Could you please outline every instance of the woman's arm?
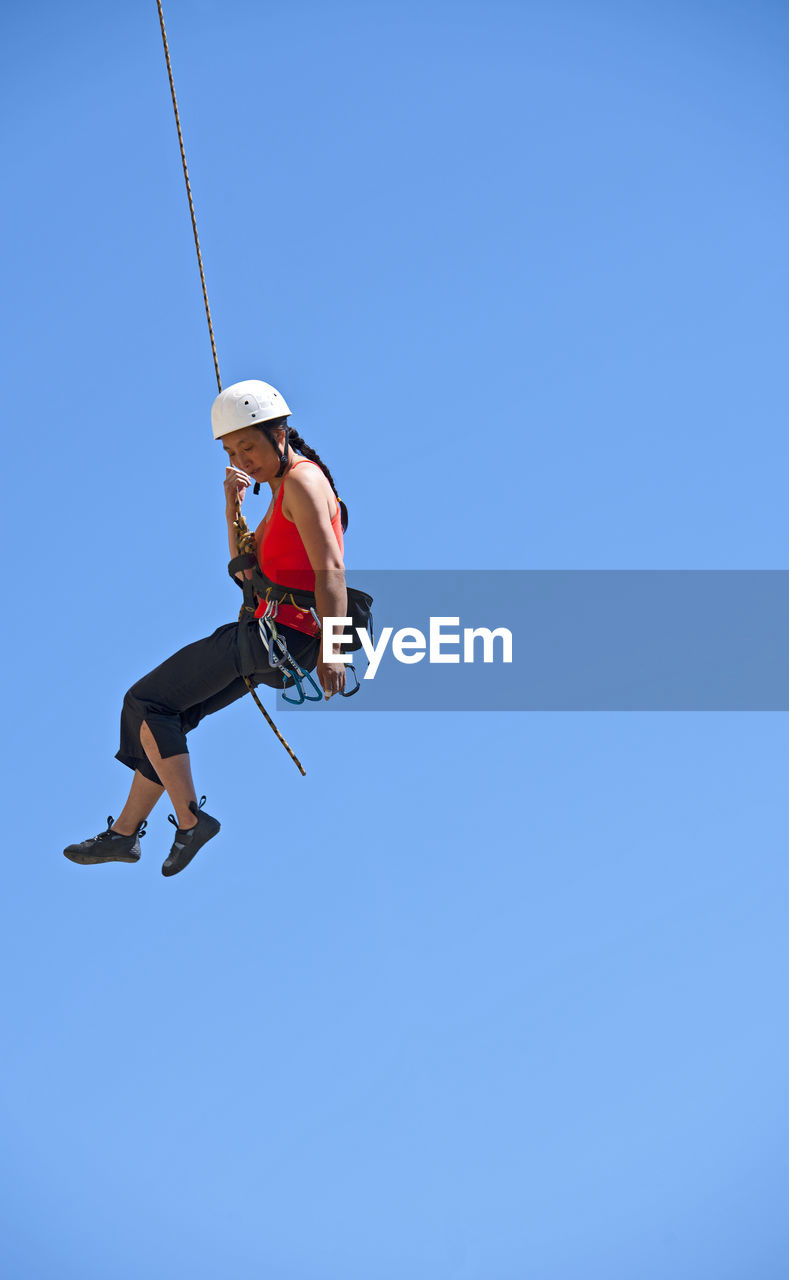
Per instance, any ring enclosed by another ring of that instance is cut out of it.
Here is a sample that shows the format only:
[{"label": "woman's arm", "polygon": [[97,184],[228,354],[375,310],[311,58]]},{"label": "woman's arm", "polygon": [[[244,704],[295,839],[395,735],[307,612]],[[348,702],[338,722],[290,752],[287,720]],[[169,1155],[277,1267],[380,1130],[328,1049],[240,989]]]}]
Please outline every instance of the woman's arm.
[{"label": "woman's arm", "polygon": [[[289,477],[286,497],[288,510],[282,512],[295,522],[315,575],[316,610],[322,627],[325,617],[343,617],[347,615],[347,595],[343,560],[331,523],[330,502],[333,509],[336,500],[330,489],[327,498],[327,484],[323,475],[311,467],[301,467]],[[324,662],[322,650],[317,665],[318,677],[327,699],[345,688],[345,664],[341,662]],[[339,655],[339,647],[335,645],[333,652]]]},{"label": "woman's arm", "polygon": [[[229,550],[231,559],[235,558],[238,553],[237,538],[235,522],[236,518],[236,495],[242,503],[247,488],[252,484],[252,479],[246,473],[228,465],[224,483]],[[236,572],[235,577],[240,581],[251,576],[251,570]]]}]

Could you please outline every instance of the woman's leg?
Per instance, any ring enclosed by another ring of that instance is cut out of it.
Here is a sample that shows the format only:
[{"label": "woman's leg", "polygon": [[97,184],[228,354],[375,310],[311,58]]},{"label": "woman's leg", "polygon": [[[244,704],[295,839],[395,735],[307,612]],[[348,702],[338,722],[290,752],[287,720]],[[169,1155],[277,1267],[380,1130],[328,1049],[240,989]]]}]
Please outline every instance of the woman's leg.
[{"label": "woman's leg", "polygon": [[112,829],[122,835],[129,836],[136,832],[143,820],[148,816],[163,793],[164,787],[143,776],[139,771],[135,771],[129,795],[123,810],[116,821],[112,824]]},{"label": "woman's leg", "polygon": [[[189,753],[162,758],[147,723],[143,720],[140,731],[140,742],[154,770],[162,781],[173,805],[179,828],[184,831],[197,824],[197,819],[189,808],[190,802],[196,802],[197,798],[191,772]],[[157,791],[161,794],[162,787]],[[151,787],[156,785],[150,782]]]},{"label": "woman's leg", "polygon": [[197,724],[204,714],[246,691],[238,671],[237,624],[226,624],[209,637],[185,647],[136,683],[125,695],[121,721],[121,745],[116,757],[155,785],[163,785],[168,791],[179,819],[187,827],[194,823],[188,804],[196,798],[189,765],[186,733]]},{"label": "woman's leg", "polygon": [[140,837],[143,833],[145,820],[165,789],[139,772],[135,771],[128,799],[117,821],[111,821],[107,830],[86,840],[68,845],[63,854],[73,862],[84,865],[93,865],[110,862],[135,863],[140,860]]},{"label": "woman's leg", "polygon": [[[256,625],[245,628],[243,658],[239,651],[239,624],[225,624],[211,636],[183,648],[132,687],[125,697],[121,728],[121,748],[116,757],[136,770],[135,785],[116,827],[122,834],[139,812],[146,817],[165,787],[173,804],[180,830],[189,830],[197,824],[191,806],[197,799],[191,772],[186,736],[202,719],[243,696],[248,690],[240,671],[250,670],[254,684],[263,683],[279,688],[283,684],[280,672],[270,666]],[[311,669],[317,657],[317,641],[285,627],[282,631],[296,659]]]}]

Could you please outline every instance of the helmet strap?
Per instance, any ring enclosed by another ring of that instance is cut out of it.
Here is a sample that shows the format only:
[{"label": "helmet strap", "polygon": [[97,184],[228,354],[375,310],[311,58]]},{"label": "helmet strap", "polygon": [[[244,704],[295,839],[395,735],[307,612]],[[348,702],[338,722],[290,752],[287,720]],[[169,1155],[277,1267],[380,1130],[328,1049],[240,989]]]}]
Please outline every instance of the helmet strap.
[{"label": "helmet strap", "polygon": [[280,458],[280,465],[277,474],[277,478],[282,477],[287,467],[289,459],[289,429],[287,425],[283,428],[284,432],[284,445],[283,452]]},{"label": "helmet strap", "polygon": [[[283,452],[279,455],[280,459],[280,464],[275,478],[279,478],[283,476],[288,465],[289,457],[289,444],[288,440],[289,432],[289,428],[285,425],[284,430],[285,435]],[[260,493],[260,483],[256,482],[253,488],[253,492],[256,497]],[[273,439],[268,437],[274,449],[279,452]]]}]

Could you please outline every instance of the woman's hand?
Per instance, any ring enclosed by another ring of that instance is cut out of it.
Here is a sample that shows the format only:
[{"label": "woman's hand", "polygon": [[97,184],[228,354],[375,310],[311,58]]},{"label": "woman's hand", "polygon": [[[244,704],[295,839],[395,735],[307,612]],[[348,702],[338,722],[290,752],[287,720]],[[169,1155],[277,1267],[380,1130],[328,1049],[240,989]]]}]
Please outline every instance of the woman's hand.
[{"label": "woman's hand", "polygon": [[238,468],[231,466],[227,466],[224,487],[226,499],[226,507],[228,514],[235,514],[236,497],[242,503],[247,488],[254,483],[250,476]]},{"label": "woman's hand", "polygon": [[318,679],[324,691],[324,696],[326,700],[335,694],[340,693],[344,690],[346,681],[346,671],[345,664],[340,662],[324,662],[322,658],[317,662],[317,671]]}]

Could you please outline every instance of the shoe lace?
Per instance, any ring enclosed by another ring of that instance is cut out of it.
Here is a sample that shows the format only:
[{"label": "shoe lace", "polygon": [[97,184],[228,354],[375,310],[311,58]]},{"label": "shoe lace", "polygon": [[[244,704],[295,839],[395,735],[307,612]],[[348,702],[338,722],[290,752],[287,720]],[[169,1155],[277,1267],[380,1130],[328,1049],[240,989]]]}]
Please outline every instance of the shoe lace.
[{"label": "shoe lace", "polygon": [[[90,839],[92,841],[97,841],[108,835],[113,834],[113,825],[114,819],[110,814],[107,819],[107,828]],[[147,819],[144,819],[139,826],[136,833],[138,837],[144,836],[147,828]]]},{"label": "shoe lace", "polygon": [[[168,821],[174,825],[178,829],[179,829],[177,820],[174,814],[170,813],[168,816]],[[198,810],[202,809],[206,802],[207,797],[203,795],[200,800],[198,804]]]}]

